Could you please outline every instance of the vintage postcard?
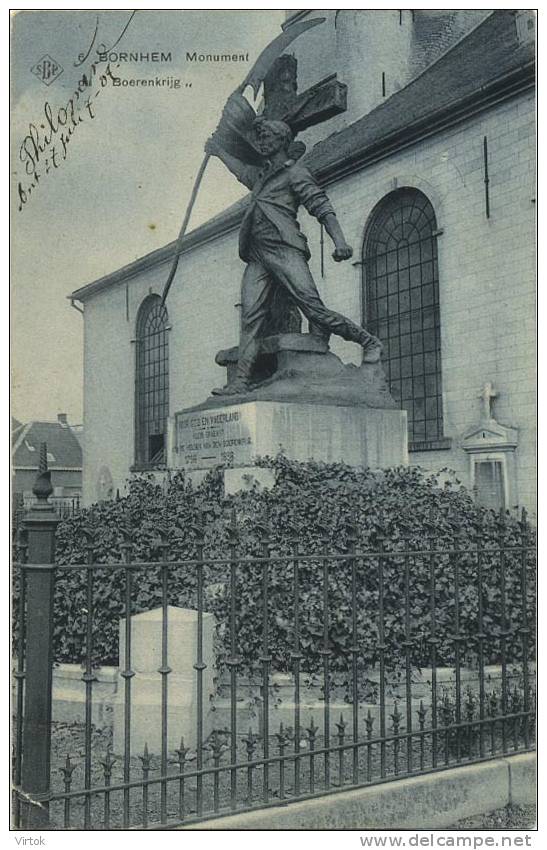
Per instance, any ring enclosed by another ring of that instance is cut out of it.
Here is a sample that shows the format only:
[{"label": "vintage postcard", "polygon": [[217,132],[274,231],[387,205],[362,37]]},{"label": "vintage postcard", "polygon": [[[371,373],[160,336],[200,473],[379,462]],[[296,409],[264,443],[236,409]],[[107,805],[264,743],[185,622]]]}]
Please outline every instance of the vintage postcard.
[{"label": "vintage postcard", "polygon": [[240,830],[535,829],[536,343],[535,10],[465,9],[191,10],[24,10],[12,14],[11,25],[13,641],[13,828],[22,830],[235,829]]}]

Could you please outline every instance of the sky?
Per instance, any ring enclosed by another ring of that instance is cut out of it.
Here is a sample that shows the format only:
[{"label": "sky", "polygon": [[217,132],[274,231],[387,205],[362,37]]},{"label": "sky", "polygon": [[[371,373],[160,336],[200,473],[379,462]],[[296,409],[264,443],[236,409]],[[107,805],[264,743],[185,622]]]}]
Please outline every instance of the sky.
[{"label": "sky", "polygon": [[[176,238],[203,152],[204,142],[216,126],[227,97],[240,84],[264,46],[279,33],[284,14],[281,10],[138,11],[131,19],[131,11],[21,11],[12,18],[11,51],[11,234],[12,413],[20,420],[55,419],[58,412],[67,412],[71,424],[82,422],[83,316],[70,306],[69,293]],[[190,230],[244,194],[236,182],[224,179],[221,163],[210,162],[190,223]],[[193,53],[249,53],[249,62],[222,65],[187,62],[186,54]],[[171,54],[171,62],[122,62],[114,55],[124,52]],[[114,86],[112,78],[166,79],[166,86]],[[97,51],[107,47],[113,55],[109,72],[106,62],[97,63]],[[64,70],[47,86],[40,76],[60,66]],[[168,84],[169,78],[182,80],[179,89]]]}]

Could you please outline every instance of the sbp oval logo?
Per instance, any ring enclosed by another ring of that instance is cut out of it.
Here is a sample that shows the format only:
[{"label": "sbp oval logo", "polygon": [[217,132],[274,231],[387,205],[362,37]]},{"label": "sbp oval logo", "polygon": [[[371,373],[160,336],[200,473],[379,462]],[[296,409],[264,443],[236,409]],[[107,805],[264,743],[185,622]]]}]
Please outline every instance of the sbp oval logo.
[{"label": "sbp oval logo", "polygon": [[58,78],[64,70],[60,64],[47,54],[46,54],[31,68],[31,72],[37,76],[45,85],[50,85],[54,80]]}]

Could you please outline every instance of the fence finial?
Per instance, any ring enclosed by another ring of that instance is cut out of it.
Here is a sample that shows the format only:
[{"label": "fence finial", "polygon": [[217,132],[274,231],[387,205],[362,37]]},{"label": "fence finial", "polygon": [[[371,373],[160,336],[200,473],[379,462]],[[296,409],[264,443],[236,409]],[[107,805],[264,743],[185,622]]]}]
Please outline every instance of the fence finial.
[{"label": "fence finial", "polygon": [[39,472],[42,473],[48,471],[47,454],[47,443],[43,441],[40,445],[39,466]]},{"label": "fence finial", "polygon": [[39,470],[33,488],[33,493],[40,505],[46,505],[49,497],[53,492],[53,488],[51,484],[51,473],[48,469],[47,456],[47,444],[43,441],[40,445]]}]

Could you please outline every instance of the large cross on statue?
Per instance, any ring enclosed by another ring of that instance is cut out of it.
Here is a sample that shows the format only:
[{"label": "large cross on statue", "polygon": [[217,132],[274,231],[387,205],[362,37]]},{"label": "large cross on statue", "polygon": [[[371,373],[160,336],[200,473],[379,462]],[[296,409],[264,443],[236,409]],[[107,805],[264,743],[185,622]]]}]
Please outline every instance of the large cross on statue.
[{"label": "large cross on statue", "polygon": [[264,80],[264,117],[270,120],[282,120],[289,124],[295,134],[323,122],[347,110],[347,86],[337,80],[336,74],[331,75],[300,94],[297,93],[297,59],[292,55],[284,54],[276,60]]}]

